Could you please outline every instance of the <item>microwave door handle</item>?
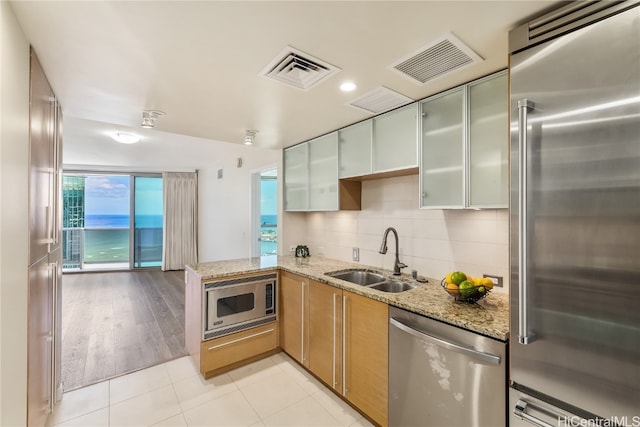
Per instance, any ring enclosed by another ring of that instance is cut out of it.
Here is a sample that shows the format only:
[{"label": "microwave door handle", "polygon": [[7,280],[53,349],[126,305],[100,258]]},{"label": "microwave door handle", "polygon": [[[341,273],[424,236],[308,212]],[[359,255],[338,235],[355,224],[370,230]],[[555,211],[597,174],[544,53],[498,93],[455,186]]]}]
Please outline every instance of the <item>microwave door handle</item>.
[{"label": "microwave door handle", "polygon": [[528,112],[534,108],[535,104],[526,98],[517,102],[518,110],[518,139],[519,143],[518,147],[519,151],[518,160],[518,236],[519,241],[518,250],[518,290],[519,294],[518,299],[518,340],[520,344],[526,345],[533,341],[534,335],[530,333],[528,309],[527,273],[528,271],[527,261],[528,239],[527,231],[528,213],[528,170],[527,166],[528,140]]}]

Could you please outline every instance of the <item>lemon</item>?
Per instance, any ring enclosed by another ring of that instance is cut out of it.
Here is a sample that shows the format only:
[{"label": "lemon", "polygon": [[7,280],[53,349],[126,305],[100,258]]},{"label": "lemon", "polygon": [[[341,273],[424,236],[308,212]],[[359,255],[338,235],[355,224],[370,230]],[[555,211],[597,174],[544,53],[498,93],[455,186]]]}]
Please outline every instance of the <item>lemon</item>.
[{"label": "lemon", "polygon": [[467,278],[466,274],[460,271],[456,271],[456,272],[451,273],[451,282],[457,284],[455,285],[460,285],[463,281],[467,280]]},{"label": "lemon", "polygon": [[492,280],[489,278],[482,278],[480,282],[481,285],[483,286],[487,289],[493,289],[494,284]]},{"label": "lemon", "polygon": [[482,278],[478,277],[473,278],[469,278],[469,276],[468,275],[467,280],[471,281],[477,286],[481,285]]},{"label": "lemon", "polygon": [[451,279],[451,274],[453,273],[450,273],[446,275],[445,282],[449,284],[453,283]]}]

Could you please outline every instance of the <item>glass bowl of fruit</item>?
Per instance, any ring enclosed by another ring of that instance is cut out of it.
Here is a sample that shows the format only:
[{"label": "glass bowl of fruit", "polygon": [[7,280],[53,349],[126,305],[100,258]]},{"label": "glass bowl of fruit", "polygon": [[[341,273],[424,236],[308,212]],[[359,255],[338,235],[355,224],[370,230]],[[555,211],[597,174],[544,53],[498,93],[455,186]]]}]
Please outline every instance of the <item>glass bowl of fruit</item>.
[{"label": "glass bowl of fruit", "polygon": [[441,282],[443,289],[457,301],[472,303],[474,303],[483,298],[490,292],[493,287],[493,282],[490,278],[473,277],[462,272],[457,271],[448,274]]}]

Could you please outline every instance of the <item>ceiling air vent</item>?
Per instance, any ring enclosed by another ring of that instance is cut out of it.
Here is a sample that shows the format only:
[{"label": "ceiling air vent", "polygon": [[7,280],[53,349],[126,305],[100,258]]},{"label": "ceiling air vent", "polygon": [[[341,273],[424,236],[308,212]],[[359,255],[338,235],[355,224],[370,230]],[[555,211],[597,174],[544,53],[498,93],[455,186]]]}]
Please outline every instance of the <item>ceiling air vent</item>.
[{"label": "ceiling air vent", "polygon": [[330,64],[289,46],[283,50],[283,51],[260,72],[261,75],[275,80],[305,91],[310,89],[325,79],[340,71],[340,69]]},{"label": "ceiling air vent", "polygon": [[423,83],[451,72],[482,61],[483,59],[456,37],[450,33],[422,48],[408,56],[390,65],[390,67],[417,82]]},{"label": "ceiling air vent", "polygon": [[363,110],[370,113],[377,114],[384,112],[414,101],[412,99],[385,87],[381,86],[348,103],[349,106]]}]

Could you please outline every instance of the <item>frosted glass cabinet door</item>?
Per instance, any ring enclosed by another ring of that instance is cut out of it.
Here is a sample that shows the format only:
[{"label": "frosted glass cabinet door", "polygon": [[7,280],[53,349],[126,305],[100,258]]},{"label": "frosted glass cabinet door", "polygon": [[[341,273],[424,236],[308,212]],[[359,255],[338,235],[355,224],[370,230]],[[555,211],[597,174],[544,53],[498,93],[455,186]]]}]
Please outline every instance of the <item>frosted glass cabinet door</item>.
[{"label": "frosted glass cabinet door", "polygon": [[469,111],[470,177],[470,207],[507,207],[508,199],[508,90],[507,75],[504,73],[469,86]]},{"label": "frosted glass cabinet door", "polygon": [[374,156],[373,173],[400,169],[404,169],[418,166],[417,155],[417,102],[405,107],[373,118],[373,152]]},{"label": "frosted glass cabinet door", "polygon": [[359,176],[371,174],[372,168],[372,120],[367,120],[345,128],[338,131],[339,139],[339,177],[342,178]]},{"label": "frosted glass cabinet door", "polygon": [[285,210],[290,211],[306,211],[308,208],[308,143],[304,143],[284,150],[284,192]]},{"label": "frosted glass cabinet door", "polygon": [[440,96],[429,99],[422,103],[422,128],[421,207],[456,207],[460,208],[464,206],[464,177],[463,150],[464,144],[463,119],[463,88],[459,88]]},{"label": "frosted glass cabinet door", "polygon": [[338,131],[313,140],[308,143],[309,149],[309,210],[315,211],[330,210],[338,210]]}]

